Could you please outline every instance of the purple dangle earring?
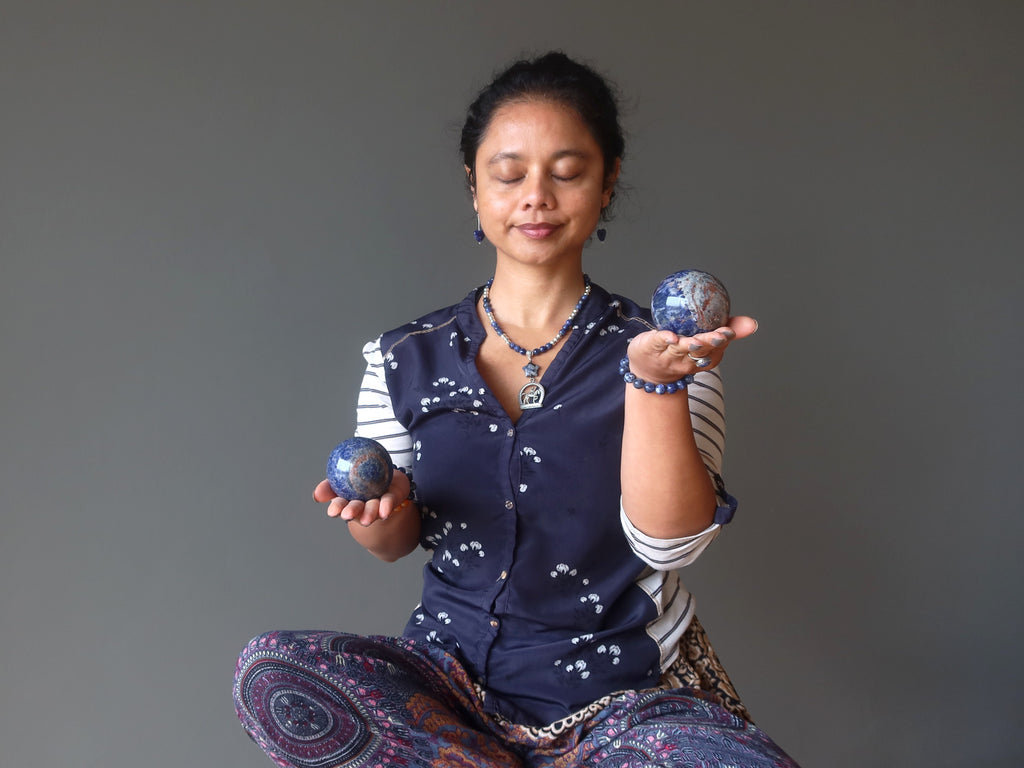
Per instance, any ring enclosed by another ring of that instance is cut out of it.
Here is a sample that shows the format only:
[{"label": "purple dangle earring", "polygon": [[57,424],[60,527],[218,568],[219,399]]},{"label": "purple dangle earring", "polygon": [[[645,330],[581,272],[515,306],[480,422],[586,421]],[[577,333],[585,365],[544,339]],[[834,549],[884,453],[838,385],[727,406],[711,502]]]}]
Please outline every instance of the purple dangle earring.
[{"label": "purple dangle earring", "polygon": [[604,242],[607,236],[607,230],[603,228],[598,228],[596,231],[596,236],[600,242]]},{"label": "purple dangle earring", "polygon": [[477,226],[473,233],[473,237],[478,245],[482,243],[484,239],[484,233],[481,228],[479,214],[477,214]]}]

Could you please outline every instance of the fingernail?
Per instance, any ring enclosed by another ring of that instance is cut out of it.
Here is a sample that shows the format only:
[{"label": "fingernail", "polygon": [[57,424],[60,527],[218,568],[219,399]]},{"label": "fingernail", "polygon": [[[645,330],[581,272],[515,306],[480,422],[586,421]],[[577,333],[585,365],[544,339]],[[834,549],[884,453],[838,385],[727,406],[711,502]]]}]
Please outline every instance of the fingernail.
[{"label": "fingernail", "polygon": [[691,343],[689,346],[689,351],[696,352],[701,350],[703,345],[696,343]]},{"label": "fingernail", "polygon": [[721,337],[716,337],[711,340],[711,345],[715,347],[721,347],[726,343],[726,339],[720,338]]},{"label": "fingernail", "polygon": [[720,332],[724,336],[728,339],[732,339],[736,336],[735,332],[731,329],[725,329]]}]

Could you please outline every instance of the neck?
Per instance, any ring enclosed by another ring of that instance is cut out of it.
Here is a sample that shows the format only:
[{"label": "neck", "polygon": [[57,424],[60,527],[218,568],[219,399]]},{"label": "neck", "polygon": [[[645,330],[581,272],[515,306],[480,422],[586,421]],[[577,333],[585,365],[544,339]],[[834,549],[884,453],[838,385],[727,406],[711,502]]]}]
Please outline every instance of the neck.
[{"label": "neck", "polygon": [[584,275],[578,267],[568,270],[539,272],[533,271],[503,269],[498,265],[490,290],[490,299],[495,313],[502,325],[522,330],[541,332],[560,328],[582,295],[584,288]]}]

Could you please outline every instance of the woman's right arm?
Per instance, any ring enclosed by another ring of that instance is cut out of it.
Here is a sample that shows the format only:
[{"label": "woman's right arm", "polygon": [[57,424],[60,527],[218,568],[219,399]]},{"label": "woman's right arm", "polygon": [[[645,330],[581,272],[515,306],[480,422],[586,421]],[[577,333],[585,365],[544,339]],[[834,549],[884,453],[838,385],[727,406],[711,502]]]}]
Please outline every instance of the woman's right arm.
[{"label": "woman's right arm", "polygon": [[320,482],[314,490],[314,499],[322,503],[328,503],[327,516],[345,520],[354,539],[379,559],[392,562],[412,552],[419,544],[420,518],[418,506],[410,497],[410,479],[413,450],[411,436],[395,416],[383,369],[379,338],[364,347],[363,352],[367,365],[358,398],[356,435],[377,440],[386,448],[397,468],[390,487],[381,498],[367,501],[351,501],[337,497],[326,480]]}]

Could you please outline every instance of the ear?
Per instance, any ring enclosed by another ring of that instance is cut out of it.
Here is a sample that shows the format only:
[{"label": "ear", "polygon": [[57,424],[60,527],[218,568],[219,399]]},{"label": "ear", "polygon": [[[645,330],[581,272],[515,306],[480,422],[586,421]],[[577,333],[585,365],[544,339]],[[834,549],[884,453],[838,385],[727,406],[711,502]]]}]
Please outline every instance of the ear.
[{"label": "ear", "polygon": [[466,174],[467,181],[467,185],[471,193],[474,209],[478,213],[477,198],[477,193],[474,172],[469,166],[464,166],[464,170]]},{"label": "ear", "polygon": [[614,189],[616,183],[621,169],[621,158],[616,158],[614,165],[610,172],[605,176],[604,187],[602,195],[602,209],[606,207],[610,204]]}]

